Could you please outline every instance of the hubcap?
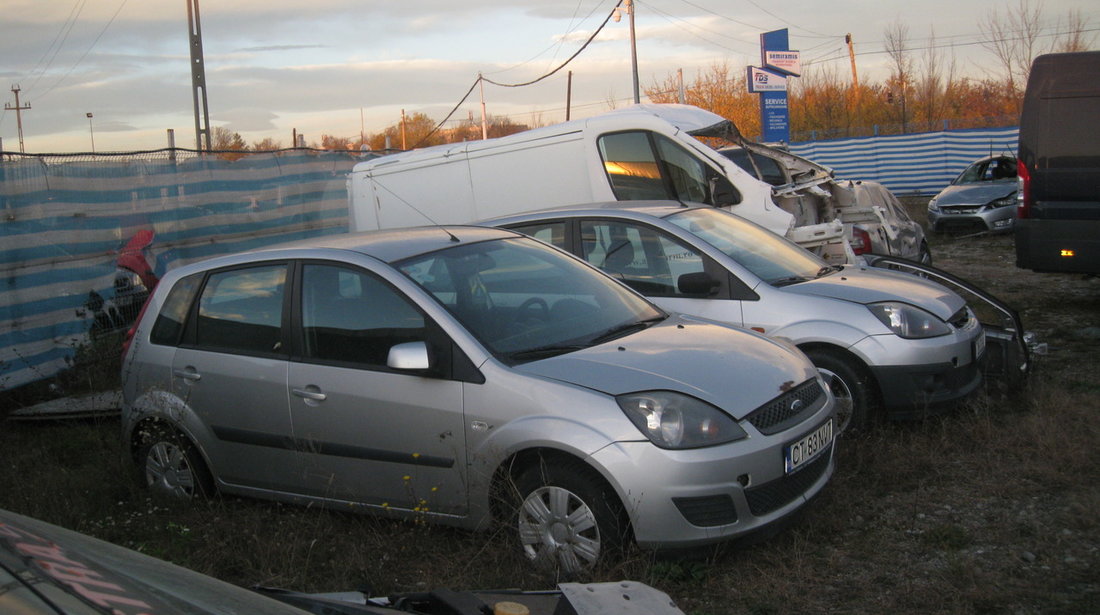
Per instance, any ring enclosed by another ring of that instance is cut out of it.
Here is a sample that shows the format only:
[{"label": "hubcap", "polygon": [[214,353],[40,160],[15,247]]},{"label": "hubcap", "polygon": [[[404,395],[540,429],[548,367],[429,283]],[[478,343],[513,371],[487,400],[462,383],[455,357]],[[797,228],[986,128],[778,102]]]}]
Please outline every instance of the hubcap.
[{"label": "hubcap", "polygon": [[591,566],[599,557],[601,546],[599,529],[592,511],[584,501],[568,490],[553,486],[547,486],[534,490],[524,501],[518,515],[518,531],[525,555],[539,567],[547,569],[558,567],[564,572],[575,573]]},{"label": "hubcap", "polygon": [[161,441],[152,446],[146,458],[145,473],[147,483],[151,489],[178,499],[190,500],[195,496],[195,477],[186,455],[180,447],[172,443]]},{"label": "hubcap", "polygon": [[854,414],[854,399],[851,391],[845,381],[828,369],[818,368],[819,372],[830,389],[836,401],[837,427],[836,433],[840,434],[849,427]]}]

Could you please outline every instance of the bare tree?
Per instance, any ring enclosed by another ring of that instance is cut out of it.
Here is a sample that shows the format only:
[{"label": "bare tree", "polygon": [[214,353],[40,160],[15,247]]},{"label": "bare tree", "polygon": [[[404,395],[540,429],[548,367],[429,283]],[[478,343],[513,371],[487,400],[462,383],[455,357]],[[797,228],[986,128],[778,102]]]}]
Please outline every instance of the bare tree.
[{"label": "bare tree", "polygon": [[953,52],[947,54],[937,45],[935,32],[932,28],[926,49],[920,59],[919,68],[915,81],[915,115],[929,125],[924,129],[931,130],[934,122],[943,118],[947,107],[947,97],[956,79],[956,64]]},{"label": "bare tree", "polygon": [[885,49],[890,59],[892,65],[888,92],[890,96],[890,100],[898,110],[897,116],[900,120],[902,132],[907,132],[908,122],[907,100],[913,77],[913,59],[908,40],[908,26],[896,20],[884,33],[885,41]]},{"label": "bare tree", "polygon": [[1089,50],[1095,38],[1094,34],[1088,34],[1089,19],[1083,17],[1080,8],[1069,10],[1064,26],[1060,19],[1058,23],[1058,32],[1052,46],[1052,51],[1059,52],[1077,52]]},{"label": "bare tree", "polygon": [[1018,90],[1027,80],[1032,60],[1040,51],[1040,46],[1042,2],[1032,6],[1031,0],[1018,0],[1017,6],[1008,8],[1004,16],[996,8],[988,13],[978,24],[982,34],[981,45],[993,54],[1003,69],[1010,89]]}]

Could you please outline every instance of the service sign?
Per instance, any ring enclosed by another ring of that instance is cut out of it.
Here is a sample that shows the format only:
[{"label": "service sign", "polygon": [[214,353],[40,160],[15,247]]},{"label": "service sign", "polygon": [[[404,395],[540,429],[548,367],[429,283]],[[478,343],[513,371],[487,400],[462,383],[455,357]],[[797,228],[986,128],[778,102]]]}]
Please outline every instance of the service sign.
[{"label": "service sign", "polygon": [[787,79],[784,75],[759,67],[749,66],[747,80],[749,87],[749,92],[753,93],[768,92],[783,92],[787,91]]},{"label": "service sign", "polygon": [[765,67],[787,75],[796,77],[800,76],[801,68],[800,51],[781,51],[765,50]]}]

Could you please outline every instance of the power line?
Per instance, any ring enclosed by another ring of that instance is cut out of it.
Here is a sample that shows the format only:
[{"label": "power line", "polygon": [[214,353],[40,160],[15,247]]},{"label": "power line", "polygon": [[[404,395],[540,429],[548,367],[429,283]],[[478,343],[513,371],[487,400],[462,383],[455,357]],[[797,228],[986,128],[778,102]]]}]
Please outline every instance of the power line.
[{"label": "power line", "polygon": [[128,0],[122,0],[118,8],[105,25],[93,41],[77,61],[70,67],[68,71],[51,86],[46,92],[39,96],[40,100],[50,93],[68,77],[83,61],[98,43],[107,30],[113,23],[126,4]]}]

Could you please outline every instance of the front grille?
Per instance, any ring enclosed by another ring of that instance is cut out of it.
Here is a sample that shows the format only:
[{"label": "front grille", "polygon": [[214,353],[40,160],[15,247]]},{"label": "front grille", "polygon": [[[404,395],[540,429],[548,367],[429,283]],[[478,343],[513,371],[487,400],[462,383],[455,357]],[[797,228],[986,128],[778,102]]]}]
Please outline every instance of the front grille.
[{"label": "front grille", "polygon": [[811,379],[790,390],[750,413],[746,418],[753,426],[763,434],[770,435],[784,430],[800,422],[807,416],[818,410],[825,401],[824,392],[817,379]]},{"label": "front grille", "polygon": [[778,509],[803,495],[822,475],[828,467],[834,449],[830,447],[828,451],[795,472],[765,484],[746,489],[745,494],[751,513],[758,517],[769,513]]},{"label": "front grille", "polygon": [[725,525],[736,522],[738,518],[732,498],[727,494],[722,495],[695,497],[681,497],[673,498],[673,502],[687,521],[693,525],[701,527],[711,527]]}]

